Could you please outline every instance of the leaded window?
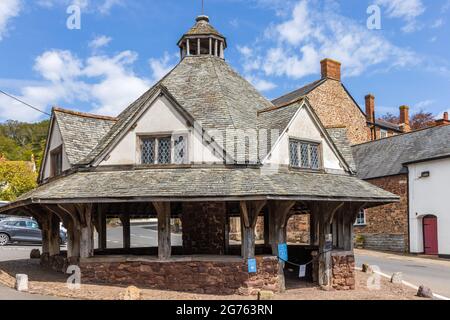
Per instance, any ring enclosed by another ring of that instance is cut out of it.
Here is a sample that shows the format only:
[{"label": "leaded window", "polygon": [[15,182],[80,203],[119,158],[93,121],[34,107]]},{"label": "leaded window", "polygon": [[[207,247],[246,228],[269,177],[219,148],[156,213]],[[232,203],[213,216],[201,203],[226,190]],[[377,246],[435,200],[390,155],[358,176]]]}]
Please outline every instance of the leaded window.
[{"label": "leaded window", "polygon": [[186,162],[186,155],[187,157],[186,150],[187,150],[186,139],[184,136],[179,136],[174,139],[174,163],[177,164],[185,164]]},{"label": "leaded window", "polygon": [[155,162],[155,139],[153,138],[143,138],[141,144],[141,160],[142,164],[154,164]]},{"label": "leaded window", "polygon": [[171,162],[171,138],[162,138],[158,139],[158,164],[170,164]]},{"label": "leaded window", "polygon": [[299,147],[300,143],[297,141],[290,140],[290,159],[291,165],[295,167],[299,167],[300,166],[299,157]]},{"label": "leaded window", "polygon": [[319,144],[310,142],[305,142],[300,140],[292,139],[290,141],[290,165],[293,167],[300,168],[317,170],[321,168],[321,163],[320,148]]},{"label": "leaded window", "polygon": [[187,136],[176,135],[178,136],[154,137],[141,137],[140,142],[141,164],[179,164],[183,164],[187,162]]}]

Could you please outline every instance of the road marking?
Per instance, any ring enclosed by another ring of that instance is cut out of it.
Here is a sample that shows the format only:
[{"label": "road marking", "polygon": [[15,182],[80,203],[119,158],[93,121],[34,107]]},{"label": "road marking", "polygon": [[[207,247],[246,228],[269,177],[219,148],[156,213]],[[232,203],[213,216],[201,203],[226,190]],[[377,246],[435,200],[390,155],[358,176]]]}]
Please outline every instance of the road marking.
[{"label": "road marking", "polygon": [[[402,281],[402,284],[415,290],[418,290],[419,288],[419,287],[413,284],[406,281]],[[433,293],[433,296],[438,299],[443,300],[450,300],[450,298],[447,297],[442,295],[436,294]],[[392,277],[380,271],[375,271],[374,269],[374,273],[378,274],[388,279],[391,279]],[[356,267],[354,268],[357,270],[362,271],[362,268]]]}]

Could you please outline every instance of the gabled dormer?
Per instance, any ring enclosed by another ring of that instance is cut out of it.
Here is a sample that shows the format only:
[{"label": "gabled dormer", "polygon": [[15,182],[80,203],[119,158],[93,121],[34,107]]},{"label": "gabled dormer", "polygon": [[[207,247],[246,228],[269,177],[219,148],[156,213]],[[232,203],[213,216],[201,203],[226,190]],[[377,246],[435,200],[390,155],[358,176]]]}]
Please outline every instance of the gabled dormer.
[{"label": "gabled dormer", "polygon": [[39,182],[41,183],[60,176],[74,167],[91,152],[103,137],[111,128],[116,121],[116,118],[96,115],[57,108],[53,108],[52,113],[47,141],[39,176]]}]

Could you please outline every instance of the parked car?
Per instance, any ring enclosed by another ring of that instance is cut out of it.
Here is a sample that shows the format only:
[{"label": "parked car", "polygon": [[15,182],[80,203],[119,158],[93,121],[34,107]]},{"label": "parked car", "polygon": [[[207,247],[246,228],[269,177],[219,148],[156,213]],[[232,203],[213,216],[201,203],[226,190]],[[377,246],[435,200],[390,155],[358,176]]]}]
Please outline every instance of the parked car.
[{"label": "parked car", "polygon": [[[38,224],[35,220],[26,218],[8,218],[0,222],[0,246],[4,246],[10,243],[16,242],[23,243],[42,243],[42,233],[39,228]],[[63,244],[67,241],[67,232],[61,228],[60,233],[60,243]]]}]

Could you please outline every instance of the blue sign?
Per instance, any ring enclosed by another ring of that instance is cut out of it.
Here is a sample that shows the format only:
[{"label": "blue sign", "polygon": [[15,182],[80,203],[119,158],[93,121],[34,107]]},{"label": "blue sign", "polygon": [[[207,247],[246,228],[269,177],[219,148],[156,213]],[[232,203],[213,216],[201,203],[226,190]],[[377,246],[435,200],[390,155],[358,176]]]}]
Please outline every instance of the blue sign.
[{"label": "blue sign", "polygon": [[251,273],[257,273],[257,264],[256,259],[249,259],[248,262],[248,272]]},{"label": "blue sign", "polygon": [[283,261],[288,261],[288,248],[286,243],[284,244],[279,244],[278,247],[278,258]]}]

